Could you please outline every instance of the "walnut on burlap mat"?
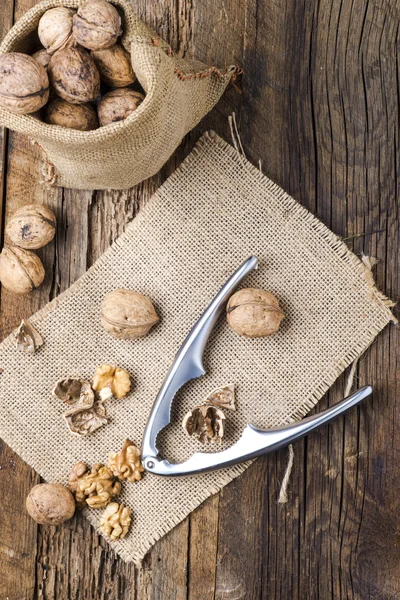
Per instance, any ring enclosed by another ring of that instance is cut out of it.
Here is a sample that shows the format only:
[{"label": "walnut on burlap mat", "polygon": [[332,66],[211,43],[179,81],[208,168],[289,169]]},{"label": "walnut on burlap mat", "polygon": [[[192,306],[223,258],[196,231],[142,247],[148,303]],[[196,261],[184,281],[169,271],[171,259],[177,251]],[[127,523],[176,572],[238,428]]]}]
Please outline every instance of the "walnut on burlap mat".
[{"label": "walnut on burlap mat", "polygon": [[[146,94],[146,98],[136,111],[126,119],[92,131],[78,131],[44,123],[34,115],[15,115],[0,107],[0,124],[31,137],[42,146],[47,157],[43,171],[44,180],[53,185],[83,189],[121,189],[130,187],[158,172],[180,143],[185,134],[195,126],[219,99],[237,69],[232,66],[223,71],[195,60],[183,59],[175,55],[168,44],[158,36],[136,15],[133,2],[126,0],[110,0],[119,10],[123,22],[124,34],[121,41],[130,54],[134,71]],[[43,0],[26,13],[10,30],[0,46],[0,54],[14,51],[31,53],[40,47],[37,32],[38,23],[42,15],[47,9],[58,6],[77,8],[82,0]]]},{"label": "walnut on burlap mat", "polygon": [[[339,374],[367,348],[379,331],[393,319],[388,301],[376,288],[369,271],[331,231],[212,132],[202,138],[188,158],[167,181],[118,240],[76,284],[31,319],[46,342],[34,357],[19,353],[11,336],[0,346],[0,429],[1,437],[48,481],[66,482],[72,465],[79,459],[91,464],[107,460],[108,453],[119,450],[127,436],[140,444],[147,418],[157,393],[177,351],[194,322],[232,272],[252,253],[259,257],[260,269],[247,278],[243,285],[266,288],[276,295],[286,315],[278,334],[262,339],[245,339],[232,332],[221,317],[208,345],[205,358],[206,376],[188,384],[174,400],[172,425],[161,434],[160,447],[168,459],[182,461],[199,447],[187,437],[179,425],[183,415],[213,389],[233,381],[237,387],[237,413],[228,412],[226,444],[233,443],[247,423],[268,428],[305,415],[327,391]],[[111,545],[126,560],[139,562],[155,541],[181,521],[203,501],[245,470],[247,465],[239,465],[222,471],[189,478],[165,479],[146,474],[141,482],[123,484],[122,500],[133,509],[133,523],[128,537]],[[91,379],[97,366],[108,361],[126,369],[134,376],[134,392],[122,400],[112,400],[107,403],[111,423],[87,438],[71,437],[61,416],[67,406],[50,396],[54,383],[63,376],[78,375]],[[162,319],[147,337],[133,341],[116,341],[101,328],[99,316],[101,300],[108,291],[123,286],[151,296]],[[102,510],[86,512],[92,524],[97,527]]]}]

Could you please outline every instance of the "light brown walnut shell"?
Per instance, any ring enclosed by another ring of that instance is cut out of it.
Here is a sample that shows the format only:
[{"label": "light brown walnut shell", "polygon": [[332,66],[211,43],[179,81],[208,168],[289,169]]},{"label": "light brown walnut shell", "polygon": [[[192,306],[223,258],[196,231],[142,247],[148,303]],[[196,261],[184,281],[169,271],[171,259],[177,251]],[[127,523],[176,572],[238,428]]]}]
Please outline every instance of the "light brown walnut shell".
[{"label": "light brown walnut shell", "polygon": [[90,103],[82,104],[73,104],[61,98],[56,98],[47,106],[45,118],[47,123],[81,131],[86,131],[93,130],[98,128],[98,120],[95,108]]},{"label": "light brown walnut shell", "polygon": [[93,508],[104,508],[114,497],[118,496],[121,490],[121,483],[118,481],[109,468],[100,463],[94,465],[90,471],[84,462],[78,462],[72,469],[68,486],[70,490],[74,495],[78,506],[82,507],[86,504]]},{"label": "light brown walnut shell", "polygon": [[85,410],[93,407],[95,400],[95,395],[89,382],[85,380],[72,377],[64,378],[57,382],[52,392],[53,395],[67,404],[71,407]]},{"label": "light brown walnut shell", "polygon": [[45,48],[43,48],[34,53],[32,56],[36,61],[44,67],[46,71],[51,59],[51,55],[49,54]]},{"label": "light brown walnut shell", "polygon": [[0,55],[0,106],[15,114],[30,114],[40,110],[47,103],[49,96],[49,81],[46,71],[42,65],[31,56],[20,53],[8,53]]},{"label": "light brown walnut shell", "polygon": [[121,480],[127,480],[131,482],[137,481],[141,479],[144,468],[141,461],[141,451],[134,443],[127,439],[124,443],[122,449],[118,452],[109,455],[108,466],[112,470],[113,474]]},{"label": "light brown walnut shell", "polygon": [[4,246],[3,250],[0,255],[0,280],[3,286],[10,291],[19,294],[27,294],[37,287],[43,282],[45,275],[45,271],[42,263],[40,259],[37,255],[30,251],[17,247]]},{"label": "light brown walnut shell", "polygon": [[75,503],[74,498],[69,489],[62,485],[54,483],[50,484],[45,483],[34,486],[31,490],[26,499],[26,508],[30,516],[38,523],[42,525],[58,525],[71,518],[75,512]]},{"label": "light brown walnut shell", "polygon": [[150,299],[142,294],[133,291],[122,289],[118,289],[107,294],[104,298],[101,309],[101,322],[104,329],[118,339],[135,339],[146,335],[150,330],[159,320],[159,318]]},{"label": "light brown walnut shell", "polygon": [[44,344],[43,339],[39,332],[32,326],[28,319],[23,319],[19,327],[15,332],[16,346],[17,350],[21,351],[28,354],[33,354]]},{"label": "light brown walnut shell", "polygon": [[53,54],[57,51],[74,43],[72,32],[73,16],[76,12],[69,8],[63,6],[59,6],[50,9],[45,12],[40,19],[38,26],[38,34],[40,41],[49,54]]},{"label": "light brown walnut shell", "polygon": [[111,87],[116,88],[124,88],[134,83],[136,77],[133,71],[130,56],[123,46],[116,43],[113,47],[101,50],[92,51],[92,56],[98,69],[102,81]]},{"label": "light brown walnut shell", "polygon": [[50,80],[56,92],[61,98],[73,104],[82,104],[87,103],[96,99],[100,90],[100,75],[90,54],[81,48],[70,47],[61,50],[52,56],[48,69]]},{"label": "light brown walnut shell", "polygon": [[100,101],[98,108],[99,121],[101,126],[105,126],[125,119],[137,109],[144,100],[143,94],[133,90],[125,88],[119,88],[121,89],[116,89],[104,95]]},{"label": "light brown walnut shell", "polygon": [[98,50],[111,47],[116,43],[118,38],[122,34],[121,18],[118,12],[114,6],[105,0],[87,0],[78,10],[77,14],[73,16],[73,32],[76,42],[82,46],[91,50]]},{"label": "light brown walnut shell", "polygon": [[239,291],[232,295],[228,302],[226,309],[227,315],[227,321],[230,328],[241,335],[249,337],[264,337],[277,332],[284,315],[280,308],[278,301],[272,294],[264,290],[252,288],[246,288]]},{"label": "light brown walnut shell", "polygon": [[132,510],[122,504],[120,505],[115,502],[111,502],[106,508],[100,520],[100,529],[109,539],[114,540],[123,539],[128,532],[131,522],[131,518]]},{"label": "light brown walnut shell", "polygon": [[68,428],[72,434],[79,436],[87,436],[93,433],[98,429],[107,424],[109,420],[107,417],[106,410],[103,403],[95,400],[93,406],[85,408],[78,406],[66,412],[63,416]]},{"label": "light brown walnut shell", "polygon": [[45,246],[54,238],[56,230],[56,218],[53,212],[48,208],[42,205],[36,204],[30,204],[22,207],[15,212],[10,218],[6,227],[6,232],[12,243],[22,248],[30,250],[37,249]]}]

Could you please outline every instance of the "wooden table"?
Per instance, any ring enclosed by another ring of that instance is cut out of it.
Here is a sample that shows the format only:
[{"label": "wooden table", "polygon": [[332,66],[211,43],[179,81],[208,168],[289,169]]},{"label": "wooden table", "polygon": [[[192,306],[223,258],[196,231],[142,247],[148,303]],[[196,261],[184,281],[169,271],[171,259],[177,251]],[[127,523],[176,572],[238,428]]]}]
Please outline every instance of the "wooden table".
[{"label": "wooden table", "polygon": [[[5,217],[26,202],[41,202],[55,210],[59,222],[57,239],[40,253],[48,272],[43,286],[28,297],[18,297],[1,290],[1,335],[2,339],[21,321],[68,287],[97,259],[193,146],[202,131],[212,128],[229,140],[228,115],[236,113],[245,149],[252,162],[261,161],[262,169],[344,239],[354,252],[377,256],[376,278],[379,288],[396,301],[399,294],[400,184],[399,151],[400,0],[282,0],[135,0],[139,14],[173,45],[174,50],[222,66],[234,63],[244,66],[240,94],[232,85],[216,108],[187,139],[159,175],[127,192],[81,192],[44,187],[40,182],[41,152],[26,139],[11,132],[2,132],[2,200]],[[38,475],[4,444],[0,444],[0,600],[56,599],[61,600],[271,600],[320,599],[394,600],[400,597],[399,424],[399,333],[393,325],[380,335],[358,367],[357,384],[373,383],[376,393],[361,408],[296,444],[294,466],[287,505],[277,505],[277,495],[286,464],[286,451],[258,460],[245,474],[214,496],[155,546],[140,570],[116,557],[81,516],[56,530],[39,527],[24,512],[24,500],[31,486],[39,481]],[[36,0],[2,0],[0,7],[0,33],[4,33]],[[345,389],[343,376],[319,405],[319,410],[340,399]]]}]

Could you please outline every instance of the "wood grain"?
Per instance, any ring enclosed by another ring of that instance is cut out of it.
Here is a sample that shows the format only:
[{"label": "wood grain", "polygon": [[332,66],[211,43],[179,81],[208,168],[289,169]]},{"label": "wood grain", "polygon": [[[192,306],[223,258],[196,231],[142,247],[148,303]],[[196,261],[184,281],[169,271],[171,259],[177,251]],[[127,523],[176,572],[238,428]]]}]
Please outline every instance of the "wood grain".
[{"label": "wood grain", "polygon": [[[269,0],[172,0],[151,3],[139,0],[134,5],[141,16],[169,41],[174,50],[223,67],[233,63],[243,65],[244,75],[237,83],[241,93],[231,86],[216,107],[187,138],[159,175],[127,192],[81,192],[49,189],[40,184],[40,151],[24,138],[13,133],[0,135],[0,190],[6,217],[26,201],[42,202],[54,209],[58,218],[57,240],[41,251],[47,274],[43,288],[21,300],[1,290],[0,334],[3,338],[22,319],[74,282],[118,236],[160,184],[186,156],[203,131],[212,128],[229,141],[228,115],[235,111],[247,156],[275,180],[346,240],[354,252],[377,256],[377,285],[396,301],[400,294],[399,141],[399,41],[400,1],[360,0],[290,0],[280,3]],[[393,326],[381,334],[358,366],[357,384],[373,383],[375,396],[358,409],[295,446],[295,462],[286,506],[276,502],[286,463],[286,451],[259,460],[244,474],[194,513],[155,546],[139,570],[118,560],[81,516],[57,530],[36,527],[24,512],[24,495],[39,478],[4,444],[0,445],[1,508],[0,513],[0,598],[12,600],[240,600],[393,600],[400,597],[400,520],[398,508],[400,451],[396,435],[400,425],[399,396],[399,330]],[[0,8],[0,32],[4,32],[36,0],[4,0]],[[319,404],[318,411],[339,400],[345,391],[342,377]]]}]

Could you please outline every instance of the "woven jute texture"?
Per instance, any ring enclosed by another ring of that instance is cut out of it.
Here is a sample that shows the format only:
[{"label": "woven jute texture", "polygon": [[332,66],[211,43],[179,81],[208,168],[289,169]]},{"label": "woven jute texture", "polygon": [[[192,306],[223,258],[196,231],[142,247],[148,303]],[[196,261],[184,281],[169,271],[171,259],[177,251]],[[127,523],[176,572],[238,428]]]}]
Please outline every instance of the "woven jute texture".
[{"label": "woven jute texture", "polygon": [[[331,231],[212,132],[203,136],[189,157],[161,188],[113,246],[97,262],[75,285],[31,319],[46,342],[33,357],[17,351],[12,335],[0,347],[0,436],[48,481],[66,482],[72,465],[79,459],[91,464],[107,460],[108,453],[119,449],[127,437],[140,445],[146,421],[158,391],[176,353],[193,324],[231,273],[252,253],[258,256],[261,267],[244,281],[244,286],[263,287],[276,295],[286,316],[278,333],[265,339],[245,339],[232,332],[221,317],[204,353],[207,375],[186,385],[174,400],[171,425],[160,435],[159,446],[163,456],[179,462],[200,448],[196,442],[185,435],[180,425],[182,417],[213,389],[233,381],[237,392],[237,412],[227,414],[226,446],[236,440],[247,423],[267,428],[307,414],[342,371],[364,351],[383,327],[393,320],[388,301],[376,288],[370,272]],[[132,528],[125,540],[111,544],[125,560],[139,561],[154,543],[207,498],[245,470],[244,464],[197,477],[166,479],[146,474],[141,482],[123,484],[122,500],[134,510]],[[61,416],[67,407],[50,395],[55,382],[64,376],[75,375],[91,378],[97,366],[106,362],[118,365],[131,372],[134,382],[133,392],[124,399],[106,402],[111,422],[88,438],[71,437]],[[120,287],[137,290],[151,297],[162,319],[147,337],[133,341],[117,341],[102,329],[99,316],[102,299],[107,292]],[[87,511],[89,520],[97,527],[102,511]]]},{"label": "woven jute texture", "polygon": [[[233,66],[222,72],[197,61],[185,60],[173,55],[169,46],[140,20],[127,0],[111,0],[119,9],[123,19],[124,35],[121,42],[131,54],[133,68],[139,81],[146,93],[146,98],[137,110],[125,120],[88,132],[83,132],[47,124],[31,115],[14,115],[0,108],[0,124],[29,136],[41,145],[46,155],[44,175],[48,183],[80,189],[121,189],[130,187],[158,172],[179,144],[186,133],[194,127],[219,99],[235,71]],[[7,34],[0,47],[0,53],[16,51],[31,52],[39,47],[36,31],[40,17],[47,9],[61,5],[74,8],[79,6],[81,0],[44,0],[26,13]]]}]

